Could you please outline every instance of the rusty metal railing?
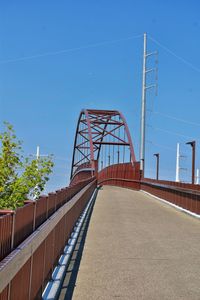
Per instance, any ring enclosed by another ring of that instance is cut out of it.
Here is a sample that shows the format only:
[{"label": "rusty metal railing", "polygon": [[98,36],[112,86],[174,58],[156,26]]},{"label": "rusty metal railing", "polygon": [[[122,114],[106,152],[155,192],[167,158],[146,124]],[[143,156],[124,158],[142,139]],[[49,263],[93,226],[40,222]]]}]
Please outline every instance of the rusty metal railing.
[{"label": "rusty metal railing", "polygon": [[[21,224],[25,224],[26,217],[34,215],[27,223],[26,230],[17,224],[15,228],[13,225],[13,216],[17,217],[17,213],[12,215],[11,213],[0,218],[1,233],[3,228],[7,228],[4,235],[1,235],[1,252],[2,256],[6,256],[0,263],[0,300],[15,299],[40,299],[43,288],[48,280],[53,269],[59,257],[75,223],[88,201],[96,186],[96,179],[86,183],[80,183],[79,187],[74,187],[62,191],[59,196],[55,193],[54,197],[54,201],[49,197],[41,199],[38,205],[29,203],[27,205],[27,214]],[[12,241],[12,232],[16,234],[16,242]],[[52,208],[52,202],[55,206],[53,212]],[[51,199],[48,207],[48,198]],[[22,209],[18,215],[22,217],[21,213]],[[23,238],[23,243],[19,240]],[[26,237],[28,231],[30,234]],[[48,215],[49,211],[52,214]],[[31,210],[29,207],[33,207]],[[12,248],[12,242],[14,247]]]},{"label": "rusty metal railing", "polygon": [[153,195],[163,199],[173,204],[191,212],[198,215],[200,214],[200,185],[162,180],[159,180],[147,178],[140,178],[139,170],[137,163],[134,169],[130,164],[118,164],[112,165],[100,171],[98,178],[98,185],[110,185],[133,189],[138,190],[143,190]]},{"label": "rusty metal railing", "polygon": [[0,261],[22,242],[39,226],[57,210],[65,203],[67,202],[86,185],[91,182],[95,178],[89,178],[91,179],[84,180],[75,185],[59,190],[54,193],[50,193],[48,196],[44,196],[40,197],[37,201],[25,201],[25,205],[19,208],[14,211],[10,210],[0,210]]},{"label": "rusty metal railing", "polygon": [[179,183],[168,181],[163,181],[156,182],[156,180],[151,180],[145,179],[145,181],[141,181],[140,186],[141,184],[141,189],[155,196],[165,200],[178,206],[191,212],[199,215],[200,213],[200,190],[198,186],[194,186],[193,184],[189,184]]}]

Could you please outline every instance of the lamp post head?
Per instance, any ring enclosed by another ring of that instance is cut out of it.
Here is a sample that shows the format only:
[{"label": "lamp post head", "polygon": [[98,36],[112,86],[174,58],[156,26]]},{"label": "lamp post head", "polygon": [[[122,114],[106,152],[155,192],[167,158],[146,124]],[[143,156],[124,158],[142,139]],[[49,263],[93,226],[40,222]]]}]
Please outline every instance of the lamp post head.
[{"label": "lamp post head", "polygon": [[154,153],[156,154],[152,154],[158,158],[159,157],[159,153]]},{"label": "lamp post head", "polygon": [[187,142],[186,145],[191,145],[191,147],[194,147],[196,143],[196,141],[190,141],[192,142]]}]

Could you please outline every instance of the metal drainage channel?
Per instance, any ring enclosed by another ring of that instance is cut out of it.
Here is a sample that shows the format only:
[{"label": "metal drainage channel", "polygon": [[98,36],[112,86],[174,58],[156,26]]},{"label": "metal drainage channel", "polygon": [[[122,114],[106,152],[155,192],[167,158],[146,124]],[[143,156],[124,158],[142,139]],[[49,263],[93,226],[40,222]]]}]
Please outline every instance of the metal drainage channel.
[{"label": "metal drainage channel", "polygon": [[47,284],[42,295],[42,299],[45,300],[53,300],[58,299],[62,286],[66,273],[68,267],[70,262],[71,257],[77,241],[80,232],[85,219],[96,197],[97,192],[97,188],[96,188],[91,197],[86,207],[81,215],[78,220],[75,226],[71,235],[71,237],[68,241],[68,244],[64,247],[64,252],[60,257],[58,264],[55,268],[52,274],[52,278]]}]

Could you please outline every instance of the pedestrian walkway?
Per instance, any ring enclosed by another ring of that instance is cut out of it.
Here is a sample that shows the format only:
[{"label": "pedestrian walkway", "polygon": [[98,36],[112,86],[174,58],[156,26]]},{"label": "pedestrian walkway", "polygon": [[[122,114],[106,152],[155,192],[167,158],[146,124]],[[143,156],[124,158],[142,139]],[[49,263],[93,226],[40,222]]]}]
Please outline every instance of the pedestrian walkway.
[{"label": "pedestrian walkway", "polygon": [[152,300],[200,300],[200,221],[173,208],[140,191],[140,192],[114,187],[104,186],[99,190],[91,218],[73,294],[73,300],[92,300],[103,299],[107,300],[118,299],[122,300],[131,299],[141,300],[145,299]]}]

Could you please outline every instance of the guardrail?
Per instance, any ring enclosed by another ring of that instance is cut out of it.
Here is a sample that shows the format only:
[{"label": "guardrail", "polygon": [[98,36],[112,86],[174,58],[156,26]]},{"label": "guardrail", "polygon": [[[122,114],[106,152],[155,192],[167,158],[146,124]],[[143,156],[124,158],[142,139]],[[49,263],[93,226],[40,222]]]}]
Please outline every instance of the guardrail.
[{"label": "guardrail", "polygon": [[[48,195],[47,197],[41,197],[37,202],[27,201],[25,206],[14,211],[4,211],[4,215],[0,215],[0,256],[2,260],[0,263],[0,300],[15,299],[40,299],[42,291],[46,283],[49,279],[52,271],[69,237],[73,227],[97,185],[97,181],[93,178],[80,182],[75,185]],[[159,180],[144,178],[137,180],[138,172],[132,175],[130,165],[122,166],[115,166],[106,170],[99,179],[98,184],[107,184],[119,186],[127,188],[145,191],[194,213],[200,215],[200,186],[169,181]],[[127,178],[129,175],[136,179]],[[125,172],[128,167],[129,173]],[[118,177],[114,177],[117,173]]]},{"label": "guardrail", "polygon": [[178,206],[191,212],[199,215],[200,213],[200,186],[195,185],[191,184],[180,183],[168,181],[158,181],[150,179],[145,179],[140,182],[141,187],[141,190],[148,192],[153,195],[165,200]]},{"label": "guardrail", "polygon": [[0,261],[5,257],[25,239],[36,229],[48,218],[65,203],[68,201],[85,186],[94,179],[90,179],[82,181],[75,185],[59,190],[54,193],[50,193],[48,196],[44,196],[40,197],[37,201],[25,201],[25,205],[19,208],[14,211],[10,210],[0,210]]},{"label": "guardrail", "polygon": [[[0,300],[15,299],[40,299],[42,290],[48,280],[53,269],[69,237],[75,223],[88,201],[96,186],[96,180],[93,178],[77,185],[60,191],[47,197],[43,197],[36,202],[27,204],[23,207],[17,210],[16,213],[10,213],[0,218],[1,238],[1,256],[5,258],[0,262]],[[11,251],[9,255],[6,254]]]},{"label": "guardrail", "polygon": [[108,185],[112,185],[122,187],[137,189],[137,191],[140,187],[140,176],[139,163],[135,162],[133,166],[132,163],[124,163],[116,164],[106,167],[99,172],[98,175],[98,184]]}]

